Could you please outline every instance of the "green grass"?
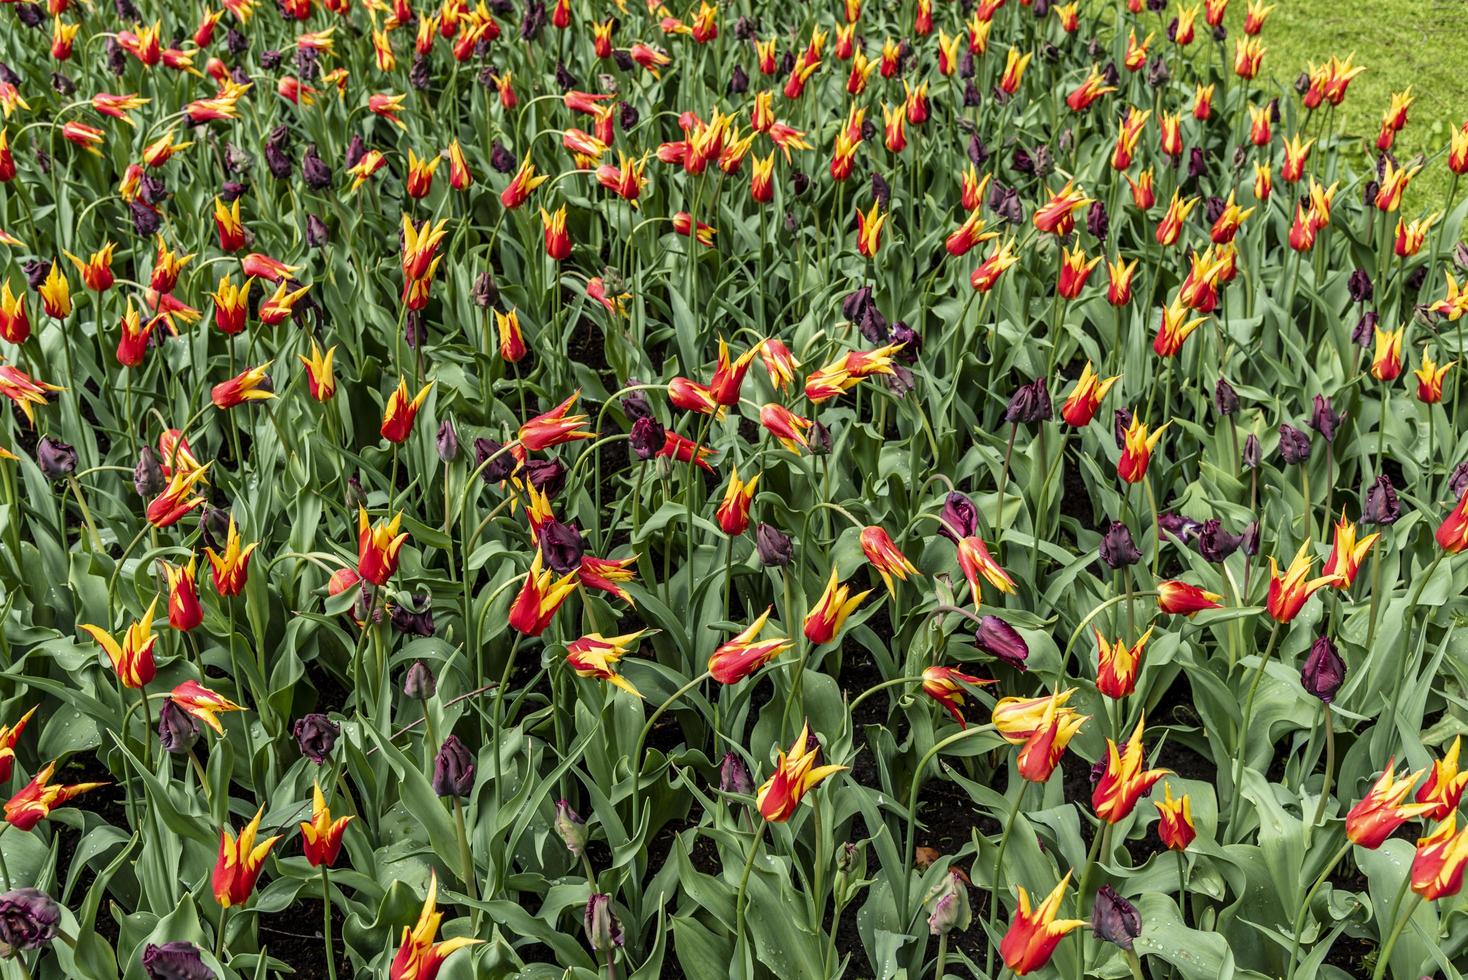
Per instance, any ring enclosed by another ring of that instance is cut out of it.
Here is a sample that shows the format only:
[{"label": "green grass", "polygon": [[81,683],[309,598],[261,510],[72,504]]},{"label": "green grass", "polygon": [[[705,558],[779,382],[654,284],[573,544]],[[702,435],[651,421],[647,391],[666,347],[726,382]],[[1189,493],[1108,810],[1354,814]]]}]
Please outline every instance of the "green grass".
[{"label": "green grass", "polygon": [[[1468,0],[1279,0],[1262,34],[1268,49],[1263,68],[1288,89],[1309,63],[1355,52],[1355,62],[1369,68],[1353,82],[1341,111],[1340,132],[1362,138],[1363,153],[1373,152],[1381,116],[1389,103],[1391,94],[1412,85],[1416,97],[1406,129],[1398,136],[1393,152],[1404,162],[1420,152],[1429,156],[1446,146],[1451,127],[1460,126],[1468,116],[1468,76],[1462,69],[1464,18],[1468,16]],[[1442,208],[1451,177],[1441,157],[1426,168],[1407,192],[1406,213]],[[1232,3],[1228,20],[1231,37],[1242,31],[1243,0]]]}]

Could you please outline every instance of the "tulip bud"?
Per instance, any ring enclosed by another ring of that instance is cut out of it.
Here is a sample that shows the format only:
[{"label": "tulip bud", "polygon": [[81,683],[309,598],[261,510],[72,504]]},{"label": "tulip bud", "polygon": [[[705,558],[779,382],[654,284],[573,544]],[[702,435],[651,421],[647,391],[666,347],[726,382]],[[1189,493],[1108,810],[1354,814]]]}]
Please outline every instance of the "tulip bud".
[{"label": "tulip bud", "polygon": [[584,929],[589,944],[595,952],[605,954],[624,944],[624,934],[621,924],[612,907],[612,899],[610,895],[601,893],[592,893],[586,905],[584,915]]},{"label": "tulip bud", "polygon": [[829,455],[832,450],[833,444],[832,434],[829,429],[824,423],[817,421],[812,427],[807,437],[808,446],[812,455],[822,456]]},{"label": "tulip bud", "polygon": [[546,564],[558,575],[564,575],[579,568],[584,551],[584,545],[581,534],[575,526],[569,526],[553,519],[540,529],[539,538],[539,545]]},{"label": "tulip bud", "polygon": [[1448,486],[1450,493],[1456,498],[1461,498],[1468,489],[1468,460],[1456,465],[1449,477]]},{"label": "tulip bud", "polygon": [[354,512],[358,509],[365,506],[367,499],[367,495],[365,489],[361,483],[358,474],[354,473],[347,479],[344,495],[344,501],[348,510]]},{"label": "tulip bud", "polygon": [[1109,885],[1103,885],[1097,892],[1093,905],[1092,930],[1099,939],[1112,943],[1125,950],[1132,950],[1134,941],[1141,933],[1142,925],[1140,916],[1136,908]]},{"label": "tulip bud", "polygon": [[476,768],[473,758],[468,750],[456,736],[450,734],[444,741],[435,758],[431,784],[434,791],[439,797],[468,797],[473,787]]},{"label": "tulip bud", "polygon": [[567,800],[563,799],[556,803],[555,827],[572,856],[579,859],[584,853],[588,835],[585,821],[572,809]]},{"label": "tulip bud", "polygon": [[983,166],[990,156],[990,152],[976,132],[970,138],[967,149],[968,158],[977,166]]},{"label": "tulip bud", "polygon": [[1335,694],[1344,682],[1347,668],[1331,640],[1325,636],[1320,636],[1313,644],[1301,668],[1301,683],[1305,690],[1326,704],[1330,704]]},{"label": "tulip bud", "polygon": [[321,248],[330,243],[330,232],[328,227],[320,217],[314,214],[307,214],[307,229],[306,236],[308,246],[312,248]]},{"label": "tulip bud", "polygon": [[175,754],[181,754],[187,752],[195,742],[200,734],[198,725],[194,718],[177,706],[172,699],[167,699],[160,710],[157,732],[160,746],[166,751]]},{"label": "tulip bud", "polygon": [[60,481],[74,473],[78,462],[78,456],[74,446],[46,436],[40,439],[36,451],[36,462],[43,475],[52,482]]},{"label": "tulip bud", "polygon": [[424,701],[433,697],[436,693],[436,679],[431,668],[423,660],[416,660],[405,673],[403,688],[404,695],[414,700]]},{"label": "tulip bud", "polygon": [[1214,395],[1214,405],[1217,412],[1220,416],[1230,416],[1238,412],[1240,406],[1238,396],[1236,392],[1226,379],[1220,377],[1216,383]]},{"label": "tulip bud", "polygon": [[1348,292],[1353,301],[1359,303],[1369,302],[1374,296],[1374,286],[1369,274],[1365,269],[1357,267],[1348,278]]},{"label": "tulip bud", "polygon": [[1159,88],[1166,85],[1171,80],[1171,74],[1166,62],[1162,55],[1156,55],[1149,64],[1146,79],[1148,86],[1154,88]]},{"label": "tulip bud", "polygon": [[1244,466],[1251,469],[1255,469],[1261,464],[1262,452],[1260,444],[1256,436],[1251,433],[1246,437],[1242,453],[1242,461]]},{"label": "tulip bud", "polygon": [[742,66],[736,64],[729,77],[726,87],[726,93],[731,97],[745,94],[748,88],[749,78]]},{"label": "tulip bud", "polygon": [[622,102],[619,112],[619,120],[621,127],[624,131],[629,130],[637,126],[640,120],[640,111],[634,106],[627,102]]},{"label": "tulip bud", "polygon": [[302,755],[317,765],[324,764],[331,753],[341,730],[339,726],[322,713],[310,713],[295,721],[292,731]]},{"label": "tulip bud", "polygon": [[1280,441],[1279,450],[1282,460],[1287,464],[1298,464],[1306,462],[1309,458],[1312,448],[1309,436],[1299,429],[1287,423],[1282,423],[1279,428]]},{"label": "tulip bud", "polygon": [[232,517],[229,507],[213,507],[206,504],[200,509],[199,526],[205,545],[221,551],[223,542],[226,538]]},{"label": "tulip bud", "polygon": [[1174,512],[1165,512],[1159,516],[1157,523],[1161,531],[1171,535],[1185,544],[1190,543],[1201,531],[1203,527],[1202,523]]},{"label": "tulip bud", "polygon": [[456,458],[459,452],[459,443],[456,431],[451,419],[444,419],[438,429],[436,439],[436,449],[440,460],[446,463],[451,462]]},{"label": "tulip bud", "polygon": [[663,447],[666,441],[666,429],[660,422],[650,416],[645,416],[634,420],[629,442],[634,454],[643,461],[651,460]]},{"label": "tulip bud", "polygon": [[491,484],[499,483],[508,479],[514,469],[515,461],[511,454],[503,451],[502,443],[488,438],[475,438],[474,443],[476,459],[476,468],[483,465],[493,457],[491,462],[481,470],[481,475],[485,482]]},{"label": "tulip bud", "polygon": [[499,292],[496,281],[491,271],[483,271],[476,276],[471,287],[471,293],[475,303],[482,309],[487,309],[494,306],[498,302]]},{"label": "tulip bud", "polygon": [[[653,412],[645,391],[632,391],[620,398],[620,404],[624,413],[628,419],[634,423],[638,420],[652,417]],[[635,378],[628,377],[627,387],[637,387],[642,383]]]},{"label": "tulip bud", "polygon": [[0,895],[0,958],[8,959],[19,953],[39,949],[51,943],[59,933],[60,910],[54,901],[44,893],[34,888],[19,888]]},{"label": "tulip bud", "polygon": [[926,896],[926,903],[930,909],[929,926],[931,935],[945,935],[954,930],[964,931],[970,927],[972,914],[967,885],[958,869],[952,867]]},{"label": "tulip bud", "polygon": [[[1362,518],[1363,523],[1375,525],[1391,525],[1399,519],[1401,510],[1396,492],[1389,476],[1383,473],[1376,478],[1367,490]],[[1468,482],[1468,470],[1464,471],[1464,482]],[[1453,477],[1458,477],[1458,470],[1454,469]]]},{"label": "tulip bud", "polygon": [[1113,570],[1134,565],[1140,561],[1142,556],[1136,545],[1128,527],[1124,522],[1113,521],[1101,539],[1099,546],[1099,553],[1103,562]]},{"label": "tulip bud", "polygon": [[899,321],[892,324],[888,336],[888,342],[903,345],[901,350],[895,355],[897,359],[909,364],[916,363],[922,348],[922,336],[904,321]]},{"label": "tulip bud", "polygon": [[1317,394],[1314,398],[1312,416],[1310,422],[1310,426],[1322,435],[1327,442],[1333,442],[1337,429],[1345,417],[1334,410],[1329,398],[1321,394]]},{"label": "tulip bud", "polygon": [[1101,242],[1105,242],[1109,231],[1109,218],[1105,206],[1100,200],[1096,200],[1088,207],[1086,218],[1086,226],[1089,233]]},{"label": "tulip bud", "polygon": [[768,524],[760,522],[756,528],[756,551],[761,564],[767,567],[785,567],[791,563],[793,556],[793,546],[790,537]]},{"label": "tulip bud", "polygon": [[306,149],[302,159],[302,174],[304,181],[309,188],[316,191],[324,190],[332,184],[333,176],[330,167],[319,157],[316,144],[312,144]]},{"label": "tulip bud", "polygon": [[1353,329],[1351,337],[1354,343],[1363,348],[1370,349],[1373,345],[1379,317],[1375,311],[1364,311]]},{"label": "tulip bud", "polygon": [[890,186],[880,173],[873,172],[871,179],[871,188],[873,197],[883,210],[887,210],[890,206],[891,190]]},{"label": "tulip bud", "polygon": [[1199,553],[1208,561],[1216,564],[1222,562],[1238,549],[1243,540],[1243,535],[1234,535],[1224,530],[1220,521],[1215,518],[1204,522],[1197,539]]},{"label": "tulip bud", "polygon": [[490,163],[492,168],[503,175],[511,173],[517,168],[518,163],[515,157],[497,138],[491,146]]},{"label": "tulip bud", "polygon": [[1241,548],[1247,556],[1252,557],[1258,554],[1260,545],[1260,526],[1257,519],[1245,527],[1242,535]]},{"label": "tulip bud", "polygon": [[145,499],[150,499],[163,491],[167,482],[158,458],[150,446],[144,445],[140,450],[138,460],[134,468],[134,487],[139,496]]},{"label": "tulip bud", "polygon": [[748,770],[741,758],[735,752],[726,752],[720,766],[720,791],[726,793],[749,795],[754,792],[754,785]]},{"label": "tulip bud", "polygon": [[215,980],[216,974],[204,964],[200,950],[190,942],[179,940],[157,945],[150,943],[146,944],[141,960],[147,980]]},{"label": "tulip bud", "polygon": [[939,533],[956,544],[961,538],[973,536],[978,530],[978,510],[971,500],[963,494],[955,491],[948,494],[940,515]]},{"label": "tulip bud", "polygon": [[1132,411],[1127,408],[1115,409],[1113,416],[1113,430],[1114,440],[1118,450],[1124,450],[1126,445],[1125,433],[1131,425],[1134,417]]},{"label": "tulip bud", "polygon": [[974,636],[976,645],[980,650],[1021,671],[1025,670],[1029,650],[1026,641],[1011,625],[998,616],[987,615],[982,617]]}]

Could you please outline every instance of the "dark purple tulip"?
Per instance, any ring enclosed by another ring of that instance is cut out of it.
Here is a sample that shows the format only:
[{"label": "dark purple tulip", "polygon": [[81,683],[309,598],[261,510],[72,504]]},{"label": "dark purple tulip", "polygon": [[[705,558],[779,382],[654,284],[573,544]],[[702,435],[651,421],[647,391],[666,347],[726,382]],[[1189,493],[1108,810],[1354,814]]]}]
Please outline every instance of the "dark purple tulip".
[{"label": "dark purple tulip", "polygon": [[277,69],[281,62],[282,58],[281,51],[274,49],[267,49],[260,54],[260,66],[267,71],[273,71]]},{"label": "dark purple tulip", "polygon": [[1259,466],[1262,460],[1262,452],[1260,444],[1256,436],[1251,432],[1245,440],[1242,452],[1242,461],[1245,467],[1255,469]]},{"label": "dark purple tulip", "polygon": [[23,2],[15,5],[17,19],[25,26],[33,29],[42,25],[45,20],[45,11],[39,3]]},{"label": "dark purple tulip", "polygon": [[622,102],[619,113],[620,117],[619,121],[623,131],[630,130],[636,126],[640,120],[640,111],[630,103]]},{"label": "dark purple tulip", "polygon": [[666,441],[666,429],[658,420],[648,415],[634,420],[629,441],[632,450],[639,459],[646,461],[652,459],[663,447]]},{"label": "dark purple tulip", "polygon": [[568,470],[560,460],[554,459],[531,460],[523,466],[526,480],[534,487],[549,498],[557,497],[564,488]]},{"label": "dark purple tulip", "polygon": [[108,69],[114,76],[121,77],[126,73],[128,64],[127,51],[117,44],[113,37],[109,36],[104,39],[104,55]]},{"label": "dark purple tulip", "polygon": [[1190,543],[1201,531],[1203,527],[1202,523],[1174,512],[1164,512],[1158,518],[1157,523],[1162,531],[1173,536],[1185,544]]},{"label": "dark purple tulip", "polygon": [[1353,271],[1348,280],[1348,292],[1353,301],[1359,303],[1369,302],[1374,296],[1374,286],[1369,273],[1363,268],[1358,267]]},{"label": "dark purple tulip", "polygon": [[157,732],[160,746],[167,752],[181,754],[188,751],[196,741],[200,733],[198,725],[194,718],[177,706],[171,698],[165,700],[160,711]]},{"label": "dark purple tulip", "polygon": [[612,906],[612,899],[610,895],[599,893],[593,893],[588,900],[584,913],[584,927],[588,943],[595,952],[608,955],[615,948],[623,946],[625,940],[621,924]]},{"label": "dark purple tulip", "polygon": [[130,215],[135,235],[141,238],[151,238],[161,226],[161,218],[158,212],[138,198],[134,198],[128,205]]},{"label": "dark purple tulip", "polygon": [[538,543],[546,564],[558,575],[564,575],[579,568],[584,551],[584,544],[580,530],[573,525],[566,525],[553,518],[540,529]]},{"label": "dark purple tulip", "polygon": [[358,474],[354,473],[348,478],[343,497],[349,511],[354,511],[366,505],[367,495]]},{"label": "dark purple tulip", "polygon": [[997,180],[991,183],[987,201],[988,207],[999,217],[1013,224],[1021,224],[1024,219],[1024,210],[1017,191],[1013,188],[1002,185]]},{"label": "dark purple tulip", "polygon": [[990,152],[976,132],[970,136],[967,151],[969,159],[977,166],[983,166],[990,156]]},{"label": "dark purple tulip", "polygon": [[1160,54],[1153,57],[1148,66],[1146,80],[1148,87],[1157,88],[1167,85],[1171,78],[1171,74],[1166,62]]},{"label": "dark purple tulip", "polygon": [[1318,393],[1314,398],[1312,416],[1309,423],[1312,428],[1323,436],[1327,442],[1333,442],[1339,426],[1344,419],[1344,415],[1335,411],[1329,398]]},{"label": "dark purple tulip", "polygon": [[871,179],[871,188],[873,197],[884,211],[890,207],[891,191],[890,185],[880,173],[873,172]]},{"label": "dark purple tulip", "polygon": [[588,837],[585,820],[572,808],[567,800],[563,799],[557,802],[554,824],[557,831],[571,855],[579,859],[584,853]]},{"label": "dark purple tulip", "polygon": [[76,83],[68,76],[60,72],[53,71],[50,76],[51,85],[54,91],[64,98],[71,96],[76,91]]},{"label": "dark purple tulip", "polygon": [[[965,83],[962,95],[962,103],[965,108],[974,108],[982,105],[982,95],[980,90],[970,77]],[[972,61],[970,52],[965,51],[965,57],[968,61],[970,71],[972,68]]]},{"label": "dark purple tulip", "polygon": [[1410,296],[1418,293],[1426,280],[1428,270],[1426,264],[1415,267],[1407,276],[1405,284],[1406,288],[1406,294]]},{"label": "dark purple tulip", "polygon": [[1135,545],[1134,540],[1127,525],[1119,521],[1113,521],[1101,538],[1098,551],[1102,561],[1113,570],[1134,565],[1142,559],[1141,554]]},{"label": "dark purple tulip", "polygon": [[1240,406],[1238,396],[1236,392],[1226,379],[1220,377],[1216,383],[1213,402],[1217,413],[1222,416],[1230,416],[1236,413]]},{"label": "dark purple tulip", "polygon": [[903,345],[901,350],[895,355],[897,359],[906,363],[915,363],[922,349],[922,336],[904,321],[897,321],[890,327],[887,338],[888,342]]},{"label": "dark purple tulip", "polygon": [[1106,207],[1100,200],[1096,200],[1088,207],[1086,218],[1086,226],[1089,233],[1099,241],[1105,242],[1109,231],[1109,220]]},{"label": "dark purple tulip", "polygon": [[1133,904],[1119,894],[1109,885],[1103,885],[1096,894],[1093,904],[1092,929],[1097,938],[1114,944],[1125,950],[1131,950],[1135,939],[1141,934],[1142,924],[1140,916]]},{"label": "dark purple tulip", "polygon": [[1127,408],[1119,408],[1113,412],[1113,435],[1118,450],[1125,449],[1125,434],[1133,420],[1133,412]]},{"label": "dark purple tulip", "polygon": [[1199,552],[1208,562],[1221,563],[1237,550],[1243,541],[1243,536],[1231,534],[1225,530],[1218,519],[1211,519],[1204,522],[1197,539]]},{"label": "dark purple tulip", "polygon": [[[638,419],[652,417],[652,408],[645,391],[633,391],[621,397],[620,402],[623,411],[627,418],[635,423]],[[626,387],[637,387],[643,383],[636,378],[628,377]]]},{"label": "dark purple tulip", "polygon": [[434,792],[440,797],[468,797],[472,791],[476,767],[471,753],[456,736],[451,734],[444,741],[435,758],[431,782]]},{"label": "dark purple tulip", "polygon": [[1389,525],[1394,523],[1400,518],[1401,510],[1397,494],[1390,478],[1384,472],[1374,480],[1367,489],[1362,517],[1363,523],[1374,525]]},{"label": "dark purple tulip", "polygon": [[896,395],[899,399],[903,398],[915,388],[915,379],[911,369],[899,364],[894,366],[891,374],[885,376],[883,380],[887,388]]},{"label": "dark purple tulip", "polygon": [[1033,175],[1035,171],[1035,164],[1029,153],[1021,147],[1017,147],[1013,150],[1011,165],[1016,172],[1027,175]]},{"label": "dark purple tulip", "polygon": [[233,57],[238,57],[249,50],[249,40],[239,31],[232,26],[227,29],[225,40],[226,49]]},{"label": "dark purple tulip", "polygon": [[1008,403],[1004,417],[1005,422],[1029,424],[1048,421],[1053,417],[1053,408],[1049,394],[1046,379],[1042,377],[1018,388]]},{"label": "dark purple tulip", "polygon": [[733,30],[734,36],[737,40],[746,41],[757,36],[759,29],[758,21],[742,14],[736,19]]},{"label": "dark purple tulip", "polygon": [[730,96],[742,95],[747,92],[749,81],[748,74],[741,65],[736,65],[730,74],[726,89],[726,93]]},{"label": "dark purple tulip", "polygon": [[847,320],[858,324],[867,316],[867,311],[875,307],[875,302],[872,287],[868,286],[862,286],[845,297],[842,302],[842,314]]},{"label": "dark purple tulip", "polygon": [[788,49],[782,57],[779,68],[778,75],[787,75],[791,72],[795,65],[795,53]]},{"label": "dark purple tulip", "polygon": [[1448,486],[1451,493],[1455,498],[1461,498],[1468,489],[1468,460],[1456,465],[1449,477]]},{"label": "dark purple tulip", "polygon": [[1220,197],[1215,195],[1208,197],[1205,203],[1204,219],[1207,224],[1211,225],[1216,222],[1226,209],[1226,202]]},{"label": "dark purple tulip", "polygon": [[1026,662],[1029,650],[1026,641],[1013,627],[1000,617],[992,615],[983,616],[975,633],[975,644],[978,649],[1021,671],[1026,670]]},{"label": "dark purple tulip", "polygon": [[1188,179],[1195,179],[1208,175],[1207,157],[1201,147],[1192,147],[1188,155]]},{"label": "dark purple tulip", "polygon": [[215,507],[206,503],[200,510],[199,525],[202,537],[207,547],[212,547],[218,550],[223,547],[222,543],[226,538],[231,517],[231,512],[228,506],[222,507]]},{"label": "dark purple tulip", "polygon": [[43,435],[38,444],[36,451],[36,462],[43,475],[52,482],[60,481],[75,472],[78,461],[78,454],[72,445]]},{"label": "dark purple tulip", "polygon": [[794,170],[791,175],[791,184],[793,194],[798,197],[804,195],[810,186],[810,179],[806,173],[800,170]]},{"label": "dark purple tulip", "polygon": [[0,895],[0,958],[10,958],[18,953],[42,948],[52,942],[59,932],[60,910],[54,901],[44,893],[34,888],[19,888]]},{"label": "dark purple tulip", "polygon": [[1260,546],[1260,526],[1257,519],[1245,527],[1242,535],[1241,548],[1247,556],[1252,557],[1258,554]]},{"label": "dark purple tulip", "polygon": [[435,444],[437,453],[441,461],[446,463],[451,462],[457,457],[460,447],[456,431],[451,419],[444,419],[440,424],[436,436]]},{"label": "dark purple tulip", "polygon": [[311,144],[306,150],[302,159],[302,174],[304,181],[309,188],[316,191],[324,190],[331,185],[333,177],[330,167],[320,158],[315,144]]},{"label": "dark purple tulip", "polygon": [[432,637],[436,631],[433,617],[430,597],[426,595],[412,597],[411,602],[405,600],[392,607],[390,620],[394,628],[398,633],[409,636]]},{"label": "dark purple tulip", "polygon": [[808,435],[807,440],[811,454],[819,456],[829,455],[833,447],[833,438],[829,428],[823,423],[817,420],[812,427]]},{"label": "dark purple tulip", "polygon": [[39,260],[26,260],[22,265],[23,273],[31,290],[39,290],[49,274],[53,263]]},{"label": "dark purple tulip", "polygon": [[954,491],[947,495],[940,516],[939,533],[956,544],[960,538],[972,536],[977,532],[979,517],[977,508],[969,498],[961,493]]},{"label": "dark purple tulip", "polygon": [[753,793],[754,785],[748,770],[741,758],[735,752],[727,752],[723,758],[720,767],[720,792],[748,795]]},{"label": "dark purple tulip", "polygon": [[161,464],[151,446],[144,445],[140,450],[138,460],[134,468],[134,487],[139,496],[146,499],[151,498],[162,492],[167,482],[164,476]]},{"label": "dark purple tulip", "polygon": [[861,126],[861,138],[862,142],[869,142],[873,141],[878,131],[875,122],[869,118],[864,120]]},{"label": "dark purple tulip", "polygon": [[1362,194],[1362,203],[1364,207],[1369,208],[1374,207],[1374,201],[1380,190],[1380,181],[1372,179],[1365,182]]},{"label": "dark purple tulip", "polygon": [[307,213],[306,236],[308,246],[312,248],[321,248],[330,243],[330,230],[323,220],[317,215]]},{"label": "dark purple tulip", "polygon": [[494,484],[508,479],[514,468],[515,460],[511,454],[503,451],[503,445],[494,440],[481,437],[474,440],[476,460],[476,468],[485,464],[486,460],[492,460],[481,472],[482,477],[486,483]]},{"label": "dark purple tulip", "polygon": [[1281,457],[1286,464],[1300,464],[1305,462],[1309,459],[1312,447],[1309,435],[1301,430],[1287,423],[1282,423],[1279,428],[1279,450]]},{"label": "dark purple tulip", "polygon": [[203,962],[200,950],[188,941],[172,941],[160,945],[146,944],[141,960],[147,980],[215,980],[216,974]]},{"label": "dark purple tulip", "polygon": [[295,721],[292,731],[302,755],[317,765],[323,764],[331,754],[340,732],[340,726],[330,720],[324,713],[310,713]]},{"label": "dark purple tulip", "polygon": [[403,694],[411,699],[421,701],[431,699],[436,693],[436,679],[431,668],[423,660],[416,660],[409,668],[405,674],[403,686]]},{"label": "dark purple tulip", "polygon": [[[408,76],[409,84],[416,90],[422,91],[427,89],[432,81],[431,67],[428,59],[421,55],[415,55]],[[572,85],[563,87],[574,87],[574,80]]]},{"label": "dark purple tulip", "polygon": [[1305,690],[1326,704],[1330,704],[1344,681],[1347,667],[1328,637],[1322,635],[1313,644],[1301,670],[1301,683]]},{"label": "dark purple tulip", "polygon": [[475,303],[482,309],[487,309],[496,305],[499,297],[499,291],[493,272],[485,270],[476,276],[471,287],[471,292]]},{"label": "dark purple tulip", "polygon": [[793,546],[789,536],[770,525],[764,522],[757,524],[755,538],[757,555],[762,565],[769,567],[787,567],[793,559]]},{"label": "dark purple tulip", "polygon": [[294,163],[290,155],[290,135],[287,126],[281,125],[271,131],[265,143],[263,154],[268,170],[278,179],[284,180],[290,178],[294,169]]},{"label": "dark purple tulip", "polygon": [[504,174],[512,173],[517,167],[516,157],[497,139],[492,144],[490,158],[491,167],[497,172]]}]

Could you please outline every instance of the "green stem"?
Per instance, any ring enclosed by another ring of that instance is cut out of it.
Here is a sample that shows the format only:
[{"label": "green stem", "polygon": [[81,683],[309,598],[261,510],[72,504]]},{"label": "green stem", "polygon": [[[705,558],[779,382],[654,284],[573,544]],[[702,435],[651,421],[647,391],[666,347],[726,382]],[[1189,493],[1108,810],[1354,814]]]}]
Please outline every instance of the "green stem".
[{"label": "green stem", "polygon": [[476,899],[476,882],[472,855],[467,833],[462,800],[456,795],[453,800],[455,831],[460,854],[461,876],[466,892],[471,900]]},{"label": "green stem", "polygon": [[1305,896],[1296,912],[1287,977],[1292,980],[1297,966],[1298,953],[1302,939],[1301,933],[1305,916],[1308,912],[1311,901],[1318,890],[1351,848],[1352,842],[1348,839],[1329,861],[1319,874]]},{"label": "green stem", "polygon": [[1245,702],[1232,771],[1231,788],[1232,797],[1229,817],[1228,836],[1234,839],[1242,795],[1241,790],[1242,771],[1246,752],[1247,738],[1251,722],[1254,703],[1258,688],[1268,662],[1279,638],[1280,624],[1276,621],[1272,629],[1266,649],[1255,670]]},{"label": "green stem", "polygon": [[1335,746],[1333,715],[1330,704],[1326,702],[1323,706],[1323,715],[1325,738],[1325,774],[1320,797],[1310,827],[1319,827],[1331,792],[1334,772]]},{"label": "green stem", "polygon": [[760,822],[756,829],[750,845],[742,872],[736,898],[736,915],[735,946],[736,956],[740,955],[743,940],[744,928],[744,906],[748,880],[751,873],[753,864],[764,832],[764,823]]},{"label": "green stem", "polygon": [[[996,926],[1003,861],[1012,829],[1016,821],[1029,785],[1029,781],[1022,781],[1001,832],[1000,842],[996,854],[991,892],[988,928],[988,934],[993,935]],[[986,961],[985,974],[991,974],[994,950],[991,942],[986,951]]]},{"label": "green stem", "polygon": [[1397,894],[1393,909],[1395,920],[1390,933],[1378,953],[1375,969],[1371,980],[1380,980],[1384,976],[1394,947],[1402,932],[1422,900],[1422,895],[1414,894],[1411,902],[1404,910],[1400,907],[1412,876],[1408,874],[1404,878],[1402,885]]},{"label": "green stem", "polygon": [[333,944],[329,871],[329,867],[322,863],[321,868],[323,904],[323,925],[325,949],[328,968],[329,980],[337,980],[337,968]]}]

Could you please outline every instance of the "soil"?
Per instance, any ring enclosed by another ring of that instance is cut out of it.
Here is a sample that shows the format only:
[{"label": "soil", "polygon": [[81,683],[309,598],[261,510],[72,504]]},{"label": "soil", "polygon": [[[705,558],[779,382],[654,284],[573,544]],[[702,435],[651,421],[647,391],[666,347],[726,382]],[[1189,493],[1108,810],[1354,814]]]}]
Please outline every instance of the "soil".
[{"label": "soil", "polygon": [[[297,897],[291,908],[258,917],[258,936],[261,947],[271,956],[290,965],[298,977],[324,977],[328,975],[324,938],[321,931],[322,918],[321,899],[304,896]],[[338,960],[338,975],[345,977],[353,975],[340,940],[344,917],[338,907],[332,906],[332,926]]]}]

